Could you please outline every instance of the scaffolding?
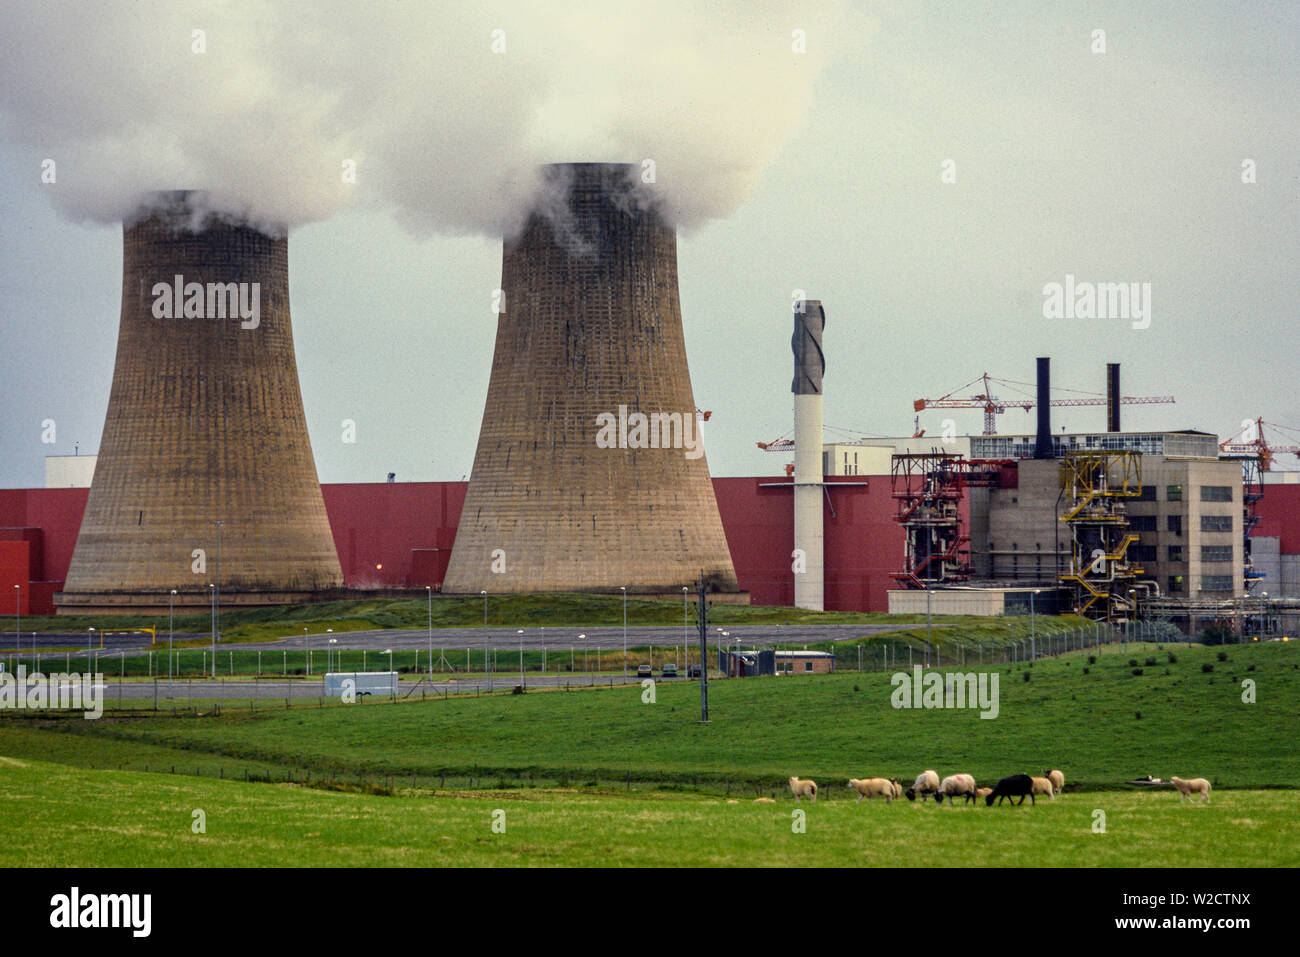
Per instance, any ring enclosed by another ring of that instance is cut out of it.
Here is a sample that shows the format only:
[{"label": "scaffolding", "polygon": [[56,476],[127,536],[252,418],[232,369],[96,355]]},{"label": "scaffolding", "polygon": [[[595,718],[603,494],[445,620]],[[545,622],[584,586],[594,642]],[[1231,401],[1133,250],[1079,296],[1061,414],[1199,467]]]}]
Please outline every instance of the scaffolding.
[{"label": "scaffolding", "polygon": [[1139,538],[1130,531],[1124,502],[1141,494],[1141,452],[1109,450],[1068,452],[1062,458],[1060,472],[1063,513],[1060,517],[1072,530],[1068,572],[1058,576],[1063,583],[1074,588],[1074,612],[1096,620],[1113,621],[1134,619],[1139,600],[1154,586],[1152,582],[1138,580],[1145,570],[1129,561],[1126,552]]},{"label": "scaffolding", "polygon": [[985,487],[997,485],[1002,467],[1010,460],[968,460],[957,454],[934,452],[913,454],[895,454],[891,460],[891,495],[896,500],[898,509],[895,519],[903,526],[905,535],[904,570],[890,576],[908,589],[925,589],[968,581],[972,574],[968,534],[963,529],[961,507],[966,487]]}]

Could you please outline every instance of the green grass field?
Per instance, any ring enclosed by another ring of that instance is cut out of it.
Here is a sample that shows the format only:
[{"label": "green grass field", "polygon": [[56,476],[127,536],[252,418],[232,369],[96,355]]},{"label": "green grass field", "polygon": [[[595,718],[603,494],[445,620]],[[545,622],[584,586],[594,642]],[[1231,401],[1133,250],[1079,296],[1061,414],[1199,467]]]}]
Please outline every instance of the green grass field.
[{"label": "green grass field", "polygon": [[[1209,806],[1181,806],[1172,792],[1069,795],[1031,807],[945,807],[897,802],[803,802],[804,832],[795,834],[793,801],[769,805],[698,795],[636,795],[548,791],[448,792],[387,797],[329,792],[287,785],[251,784],[132,772],[92,771],[45,763],[0,759],[0,829],[10,837],[0,844],[0,866],[728,866],[1293,866],[1300,862],[1300,793],[1235,791],[1217,794]],[[193,833],[195,810],[204,812],[206,833]],[[1093,833],[1097,810],[1105,812],[1105,833]],[[494,811],[504,811],[504,833],[493,831]]]},{"label": "green grass field", "polygon": [[[1153,864],[1260,865],[1297,863],[1300,766],[1293,744],[1295,701],[1300,699],[1300,653],[1294,645],[1266,644],[1220,648],[1191,646],[1108,648],[1091,664],[1086,653],[999,668],[999,717],[984,721],[977,710],[902,710],[891,707],[889,674],[861,673],[712,682],[710,725],[698,724],[698,684],[659,682],[654,703],[644,703],[640,686],[359,705],[84,719],[15,712],[0,715],[0,819],[32,839],[0,850],[0,864],[86,862],[116,864],[832,864],[915,863],[919,847],[929,863],[1106,865]],[[1067,775],[1067,792],[1057,801],[1014,810],[854,803],[847,777],[891,776],[907,782],[931,766],[943,774],[966,771],[985,784],[1007,774],[1059,766]],[[1126,791],[1122,782],[1144,774],[1209,777],[1216,789],[1210,807],[1180,808],[1172,790]],[[790,774],[817,779],[823,788],[805,834],[790,833]],[[190,835],[189,812],[197,806],[209,811],[208,835]],[[507,810],[507,835],[493,834],[488,824],[494,808]],[[1107,811],[1108,834],[1092,834],[1092,810]],[[1255,681],[1256,703],[1243,702],[1243,679]],[[754,805],[756,795],[775,795],[777,805]],[[311,784],[258,783],[258,778]]]}]

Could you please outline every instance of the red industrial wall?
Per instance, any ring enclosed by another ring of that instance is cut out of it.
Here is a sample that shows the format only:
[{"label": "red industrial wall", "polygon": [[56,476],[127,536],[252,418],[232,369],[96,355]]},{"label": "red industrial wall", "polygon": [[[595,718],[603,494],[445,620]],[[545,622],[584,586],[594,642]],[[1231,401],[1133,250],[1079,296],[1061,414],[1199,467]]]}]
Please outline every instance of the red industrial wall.
[{"label": "red industrial wall", "polygon": [[381,483],[322,485],[322,492],[347,586],[351,588],[392,587],[416,587],[441,584],[467,490],[466,482],[437,483]]},{"label": "red industrial wall", "polygon": [[[890,574],[901,569],[904,539],[901,527],[893,520],[895,512],[887,475],[828,478],[829,489],[823,503],[826,577],[824,603],[826,610],[887,610],[886,590],[894,585]],[[795,579],[791,569],[793,545],[793,492],[790,478],[766,477],[758,478],[714,478],[713,484],[740,587],[750,592],[753,604],[793,605]]]},{"label": "red industrial wall", "polygon": [[1300,485],[1283,485],[1265,485],[1262,498],[1257,505],[1257,513],[1260,519],[1253,534],[1258,536],[1279,538],[1281,554],[1300,554]]},{"label": "red industrial wall", "polygon": [[[322,492],[348,587],[417,587],[441,584],[467,489],[465,482],[323,485]],[[902,563],[903,537],[890,494],[888,475],[830,478],[825,508],[826,606],[828,610],[887,610],[887,591]],[[52,612],[51,597],[66,575],[87,495],[87,489],[0,490],[0,615],[13,596],[13,583],[22,585],[23,614]],[[715,478],[713,482],[721,516],[741,588],[751,593],[754,604],[791,605],[793,601],[793,502],[789,479],[782,477]],[[1284,554],[1300,553],[1300,486],[1268,486],[1259,509],[1261,520],[1256,534],[1279,537]]]}]

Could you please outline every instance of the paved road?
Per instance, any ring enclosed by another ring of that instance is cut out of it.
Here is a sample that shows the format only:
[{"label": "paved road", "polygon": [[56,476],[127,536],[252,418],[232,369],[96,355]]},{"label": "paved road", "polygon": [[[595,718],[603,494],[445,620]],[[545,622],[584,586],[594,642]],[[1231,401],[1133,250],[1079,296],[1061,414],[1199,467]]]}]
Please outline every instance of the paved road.
[{"label": "paved road", "polygon": [[[314,678],[294,681],[267,679],[257,681],[236,679],[215,681],[209,679],[179,680],[172,681],[172,700],[180,703],[190,698],[197,700],[256,698],[269,700],[319,698],[322,694],[322,681]],[[476,691],[511,689],[520,682],[517,673],[500,672],[487,679],[481,674],[452,681],[440,676],[432,683],[426,680],[404,680],[399,683],[398,697],[420,698],[421,694],[472,694]],[[534,673],[527,676],[527,688],[564,686],[577,687],[592,684],[603,686],[633,685],[639,694],[639,681],[630,678],[625,682],[621,676],[550,675],[542,676]],[[125,681],[106,680],[103,698],[112,704],[120,700],[147,700],[152,703],[155,692],[154,681]],[[167,699],[167,680],[161,677],[157,683],[157,693],[160,703]],[[674,682],[686,681],[680,678],[667,680]]]},{"label": "paved road", "polygon": [[[498,649],[518,648],[521,640],[526,649],[574,650],[622,649],[625,631],[619,626],[523,628],[445,628],[432,630],[433,648],[445,650],[450,660],[467,649],[480,650],[486,645]],[[249,651],[302,650],[306,644],[315,652],[325,651],[333,637],[335,650],[397,651],[428,648],[430,640],[428,629],[406,630],[372,630],[289,636],[266,642],[218,645],[221,650]],[[720,631],[728,632],[724,643],[744,646],[782,644],[797,645],[856,639],[874,633],[896,629],[898,625],[760,625],[710,626],[710,648],[720,642]],[[628,626],[627,647],[680,646],[684,637],[681,626]],[[103,639],[104,649],[99,649],[100,639],[95,639],[95,653],[101,656],[151,650],[148,635],[110,635]],[[85,633],[37,634],[36,649],[56,647],[83,647],[70,653],[72,658],[85,657]],[[13,634],[0,633],[0,659],[14,656],[16,646]],[[22,655],[31,655],[33,646],[31,632],[21,634]],[[209,635],[177,633],[176,639],[207,639]],[[686,634],[691,644],[698,644],[697,632],[693,628]],[[164,634],[153,648],[165,650],[167,638]]]},{"label": "paved road", "polygon": [[[432,642],[435,649],[481,649],[486,645],[496,648],[518,648],[521,640],[526,649],[592,648],[613,649],[623,647],[624,631],[618,626],[522,628],[445,628],[432,630]],[[727,644],[739,641],[741,645],[800,644],[853,639],[878,632],[897,629],[897,625],[742,625],[720,627],[728,633]],[[306,640],[313,649],[322,650],[331,638],[336,640],[335,648],[345,650],[428,649],[430,638],[428,629],[357,631],[310,635]],[[643,647],[649,644],[672,646],[683,643],[682,626],[629,626],[627,630],[628,647]],[[272,642],[234,645],[240,650],[262,650],[303,649],[304,637],[299,635]],[[720,625],[710,627],[710,646],[718,642]],[[698,643],[698,633],[693,627],[686,636],[693,643]]]}]

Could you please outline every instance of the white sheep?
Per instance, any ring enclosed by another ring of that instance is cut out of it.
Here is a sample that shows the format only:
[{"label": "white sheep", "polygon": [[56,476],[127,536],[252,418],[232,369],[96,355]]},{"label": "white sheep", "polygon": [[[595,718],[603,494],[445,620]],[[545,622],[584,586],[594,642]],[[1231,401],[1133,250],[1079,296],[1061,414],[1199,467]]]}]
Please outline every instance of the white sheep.
[{"label": "white sheep", "polygon": [[789,780],[790,787],[795,797],[797,803],[801,796],[810,796],[813,802],[816,803],[817,787],[815,781],[809,780],[802,780],[797,777],[793,776]]},{"label": "white sheep", "polygon": [[1063,772],[1059,770],[1054,769],[1049,771],[1044,771],[1044,775],[1052,782],[1055,793],[1062,793],[1065,780]]},{"label": "white sheep", "polygon": [[977,787],[976,794],[977,798],[985,798],[993,792],[993,788],[989,787]]},{"label": "white sheep", "polygon": [[964,796],[964,803],[975,801],[977,792],[975,779],[970,774],[956,774],[945,777],[940,784],[935,795],[936,802],[942,804],[944,796],[948,797],[950,805],[954,796],[959,795]]},{"label": "white sheep", "polygon": [[916,794],[921,794],[924,801],[924,794],[935,792],[941,783],[937,772],[933,770],[924,770],[917,778],[912,787],[905,792],[910,801],[915,800]]},{"label": "white sheep", "polygon": [[871,778],[869,779],[852,779],[848,780],[848,786],[859,793],[858,804],[865,798],[870,799],[875,796],[884,796],[888,804],[895,798],[895,782],[884,778]]},{"label": "white sheep", "polygon": [[900,799],[903,795],[903,790],[900,782],[896,779],[890,779],[892,786],[894,799]]},{"label": "white sheep", "polygon": [[1201,800],[1197,803],[1207,803],[1210,799],[1211,784],[1207,779],[1199,778],[1185,780],[1173,775],[1170,780],[1180,794],[1180,801],[1190,800],[1190,794],[1195,793],[1200,794]]},{"label": "white sheep", "polygon": [[1032,776],[1031,779],[1032,784],[1031,795],[1047,795],[1054,801],[1055,797],[1053,782],[1047,777]]}]

